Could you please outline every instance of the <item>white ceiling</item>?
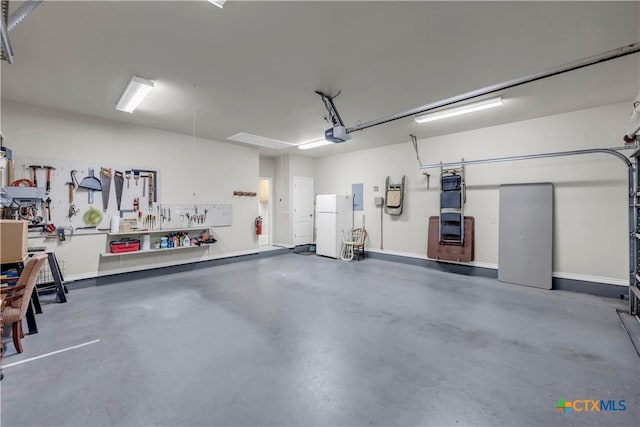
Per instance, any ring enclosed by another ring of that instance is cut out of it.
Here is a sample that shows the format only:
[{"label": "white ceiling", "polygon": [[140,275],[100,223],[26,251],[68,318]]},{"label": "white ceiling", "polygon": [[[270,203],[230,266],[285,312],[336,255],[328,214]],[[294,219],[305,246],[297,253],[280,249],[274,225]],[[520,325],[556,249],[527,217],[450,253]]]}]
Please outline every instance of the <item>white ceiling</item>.
[{"label": "white ceiling", "polygon": [[[326,113],[316,89],[331,94],[343,92],[334,102],[348,127],[496,83],[537,72],[640,40],[640,2],[335,2],[254,2],[229,0],[222,10],[203,1],[44,2],[10,33],[15,64],[2,63],[2,99],[190,134],[195,126],[197,136],[221,141],[241,131],[292,143],[320,139],[328,125],[323,118]],[[640,83],[640,55],[636,54],[503,92],[506,106],[458,118],[420,125],[408,118],[355,133],[351,142],[312,150],[261,150],[265,154],[295,153],[309,155],[324,155],[408,141],[410,132],[422,138],[624,101],[633,100]],[[156,88],[134,114],[120,113],[113,108],[132,74],[156,80]],[[23,2],[11,1],[12,11]]]}]

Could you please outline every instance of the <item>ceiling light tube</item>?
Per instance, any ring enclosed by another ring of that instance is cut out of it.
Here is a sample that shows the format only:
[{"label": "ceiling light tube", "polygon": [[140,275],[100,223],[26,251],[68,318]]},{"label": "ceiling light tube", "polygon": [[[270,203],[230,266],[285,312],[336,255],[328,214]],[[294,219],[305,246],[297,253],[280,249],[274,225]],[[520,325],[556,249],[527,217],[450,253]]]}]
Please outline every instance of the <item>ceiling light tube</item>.
[{"label": "ceiling light tube", "polygon": [[298,149],[305,150],[319,147],[331,144],[334,144],[330,141],[328,141],[324,139],[320,139],[322,140],[313,141],[306,143],[305,143],[298,145]]},{"label": "ceiling light tube", "polygon": [[116,110],[131,113],[135,110],[148,94],[154,86],[154,81],[149,80],[133,75],[125,90],[119,100],[116,106]]},{"label": "ceiling light tube", "polygon": [[414,117],[415,122],[420,123],[424,123],[432,121],[456,116],[469,113],[483,110],[503,105],[502,97],[496,97],[452,108]]},{"label": "ceiling light tube", "polygon": [[224,4],[227,1],[225,0],[206,0],[210,3],[222,9]]}]

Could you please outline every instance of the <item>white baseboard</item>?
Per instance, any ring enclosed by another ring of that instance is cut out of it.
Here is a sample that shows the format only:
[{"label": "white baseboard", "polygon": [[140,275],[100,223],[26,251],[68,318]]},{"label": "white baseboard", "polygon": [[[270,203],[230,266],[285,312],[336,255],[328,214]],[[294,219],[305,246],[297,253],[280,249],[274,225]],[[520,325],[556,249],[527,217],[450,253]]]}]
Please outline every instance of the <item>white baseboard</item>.
[{"label": "white baseboard", "polygon": [[613,278],[586,275],[571,273],[557,272],[553,272],[553,277],[574,280],[582,281],[615,285],[622,286],[629,286],[628,280]]},{"label": "white baseboard", "polygon": [[468,262],[459,262],[442,260],[438,260],[427,258],[425,255],[413,253],[396,251],[384,250],[369,248],[367,248],[367,252],[373,252],[377,253],[410,258],[426,260],[445,263],[460,265],[472,266],[497,270],[497,264],[493,264],[475,261],[467,263]]},{"label": "white baseboard", "polygon": [[281,247],[283,248],[292,249],[296,247],[295,245],[284,243],[273,243],[273,246]]},{"label": "white baseboard", "polygon": [[[416,259],[420,259],[451,264],[471,266],[489,269],[498,270],[498,264],[474,261],[469,263],[439,260],[430,259],[421,254],[394,251],[375,249],[371,248],[366,251]],[[578,274],[574,273],[558,272],[553,271],[552,275],[553,277],[573,280],[607,284],[622,286],[629,286],[628,280],[615,278]]]},{"label": "white baseboard", "polygon": [[235,257],[240,256],[250,255],[259,253],[259,251],[256,247],[256,249],[245,250],[241,251],[229,252],[220,254],[216,254],[198,261],[203,261],[215,259],[219,259]]},{"label": "white baseboard", "polygon": [[366,248],[366,251],[369,252],[385,254],[410,258],[419,259],[427,259],[424,255],[406,252],[394,251],[377,249],[375,248]]},{"label": "white baseboard", "polygon": [[64,276],[65,282],[70,282],[82,280],[87,279],[91,279],[99,276],[98,275],[97,273],[79,273],[81,274],[65,275]]},{"label": "white baseboard", "polygon": [[257,250],[251,249],[249,250],[238,251],[212,255],[204,258],[176,261],[172,261],[161,263],[149,264],[133,267],[122,268],[88,273],[83,273],[71,275],[65,275],[65,282],[69,282],[87,279],[91,279],[99,277],[103,277],[117,274],[130,273],[155,269],[208,261],[256,254],[260,253]]}]

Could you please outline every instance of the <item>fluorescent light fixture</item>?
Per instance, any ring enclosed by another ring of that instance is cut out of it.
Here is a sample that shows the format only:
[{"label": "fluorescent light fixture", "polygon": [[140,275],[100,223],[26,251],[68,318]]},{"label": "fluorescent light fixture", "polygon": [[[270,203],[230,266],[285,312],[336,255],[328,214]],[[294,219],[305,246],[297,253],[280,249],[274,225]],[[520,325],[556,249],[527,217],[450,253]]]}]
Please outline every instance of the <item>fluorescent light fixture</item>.
[{"label": "fluorescent light fixture", "polygon": [[448,109],[422,115],[414,118],[417,123],[424,123],[432,121],[451,117],[496,107],[503,105],[502,97],[497,97],[464,105]]},{"label": "fluorescent light fixture", "polygon": [[119,100],[116,106],[116,110],[131,113],[134,111],[148,94],[154,86],[154,82],[134,75],[131,79],[125,90]]},{"label": "fluorescent light fixture", "polygon": [[210,3],[222,9],[224,4],[227,1],[225,0],[206,0]]},{"label": "fluorescent light fixture", "polygon": [[319,147],[331,144],[333,144],[333,142],[325,140],[326,139],[321,139],[319,140],[313,141],[306,143],[305,143],[298,145],[298,149],[305,150]]},{"label": "fluorescent light fixture", "polygon": [[294,146],[294,144],[270,138],[243,132],[233,135],[226,138],[233,141],[240,142],[251,145],[281,150],[282,149],[290,148]]}]

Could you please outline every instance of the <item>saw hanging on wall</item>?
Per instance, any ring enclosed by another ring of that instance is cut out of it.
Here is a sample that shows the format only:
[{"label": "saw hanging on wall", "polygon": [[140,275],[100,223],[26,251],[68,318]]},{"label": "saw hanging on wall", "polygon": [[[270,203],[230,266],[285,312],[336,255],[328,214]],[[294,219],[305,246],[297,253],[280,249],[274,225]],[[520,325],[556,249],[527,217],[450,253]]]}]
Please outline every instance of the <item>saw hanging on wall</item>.
[{"label": "saw hanging on wall", "polygon": [[108,207],[112,176],[112,172],[111,168],[101,167],[100,174],[100,178],[102,193],[103,209],[106,213]]},{"label": "saw hanging on wall", "polygon": [[115,187],[117,207],[118,211],[122,210],[121,209],[121,205],[122,195],[124,180],[124,176],[123,172],[116,170],[114,174],[114,178],[113,179],[115,183]]}]

